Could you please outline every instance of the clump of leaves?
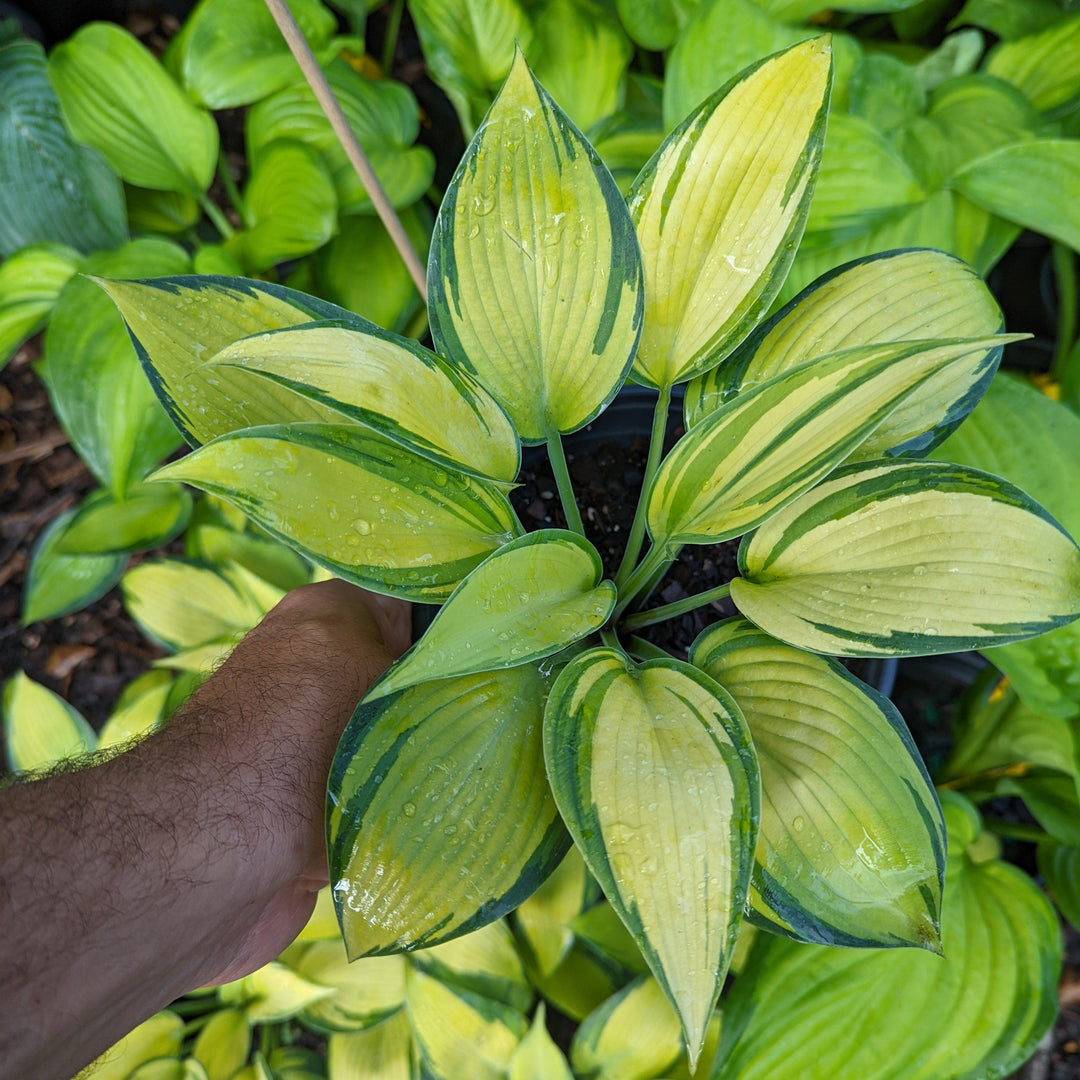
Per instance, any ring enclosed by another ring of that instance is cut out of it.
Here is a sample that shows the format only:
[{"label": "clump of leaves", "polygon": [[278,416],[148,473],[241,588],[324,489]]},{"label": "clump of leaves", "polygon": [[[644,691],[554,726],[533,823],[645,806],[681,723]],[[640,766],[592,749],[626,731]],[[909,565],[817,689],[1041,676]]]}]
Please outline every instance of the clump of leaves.
[{"label": "clump of leaves", "polygon": [[[819,944],[938,949],[946,857],[942,811],[901,718],[892,705],[825,656],[907,656],[1005,644],[1063,625],[1080,614],[1080,549],[1050,515],[1013,484],[968,467],[919,460],[959,424],[987,386],[1005,341],[997,308],[972,270],[938,251],[892,251],[833,271],[767,320],[806,223],[823,141],[831,73],[829,42],[817,37],[755,64],[697,108],[663,143],[623,200],[605,166],[519,58],[463,159],[437,218],[427,277],[434,353],[337,307],[272,284],[233,278],[185,277],[101,282],[122,311],[161,401],[195,451],[155,475],[192,484],[237,505],[263,528],[335,574],[379,592],[444,605],[426,635],[367,693],[343,736],[329,781],[327,836],[335,902],[350,956],[372,956],[434,946],[492,922],[537,890],[574,844],[678,1015],[692,1066],[700,1054],[743,917],[781,935]],[[655,431],[636,521],[613,581],[582,531],[561,440],[599,415],[628,377],[658,390]],[[726,587],[647,612],[640,605],[683,546],[740,536],[740,575]],[[524,443],[547,445],[570,528],[526,534],[507,499]],[[706,631],[684,663],[641,641],[634,630],[728,591],[742,615]],[[660,442],[673,386],[685,382],[687,433],[663,461]]]}]

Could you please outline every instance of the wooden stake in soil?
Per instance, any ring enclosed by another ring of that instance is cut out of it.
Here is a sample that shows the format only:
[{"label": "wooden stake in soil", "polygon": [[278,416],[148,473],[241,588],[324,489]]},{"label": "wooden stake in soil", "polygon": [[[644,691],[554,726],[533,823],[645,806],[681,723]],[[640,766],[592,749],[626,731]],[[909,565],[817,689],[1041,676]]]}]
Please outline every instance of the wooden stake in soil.
[{"label": "wooden stake in soil", "polygon": [[285,0],[264,0],[267,6],[366,191],[374,207],[402,258],[422,298],[426,303],[426,274],[418,256],[333,93],[323,72]]}]

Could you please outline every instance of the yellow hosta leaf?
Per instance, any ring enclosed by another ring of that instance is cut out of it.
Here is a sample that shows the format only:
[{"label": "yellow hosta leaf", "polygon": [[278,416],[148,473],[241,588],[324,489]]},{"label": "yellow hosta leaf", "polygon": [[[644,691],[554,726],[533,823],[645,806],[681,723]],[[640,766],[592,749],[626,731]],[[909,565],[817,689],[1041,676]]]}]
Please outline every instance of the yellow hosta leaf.
[{"label": "yellow hosta leaf", "polygon": [[115,709],[101,729],[98,738],[98,749],[115,746],[143,736],[156,729],[163,716],[166,702],[172,689],[173,681],[167,672],[155,670],[140,678],[152,679],[144,691]]},{"label": "yellow hosta leaf", "polygon": [[251,1026],[244,1012],[238,1009],[222,1009],[214,1014],[200,1031],[195,1041],[192,1054],[205,1071],[207,1080],[231,1080],[247,1062],[251,1047]]},{"label": "yellow hosta leaf", "polygon": [[68,758],[89,752],[96,747],[96,736],[81,714],[51,690],[29,678],[24,672],[19,671],[4,684],[1,698],[5,756],[10,769],[15,772],[33,770],[53,765]]},{"label": "yellow hosta leaf", "polygon": [[827,38],[814,38],[758,63],[704,102],[668,138],[634,183],[627,200],[641,246],[646,302],[642,336],[633,370],[635,379],[659,388],[683,381],[719,362],[748,332],[778,292],[804,228],[823,142],[831,79],[831,50]]},{"label": "yellow hosta leaf", "polygon": [[596,416],[615,394],[628,371],[641,328],[642,283],[641,262],[630,216],[614,182],[594,151],[533,76],[520,52],[500,93],[470,145],[442,204],[432,240],[428,279],[431,328],[437,351],[476,376],[507,412],[524,442],[541,442],[554,433],[574,431]]},{"label": "yellow hosta leaf", "polygon": [[521,1041],[510,1062],[508,1073],[509,1080],[574,1080],[566,1059],[547,1031],[545,1005],[542,1001],[538,1008],[528,1034]]},{"label": "yellow hosta leaf", "polygon": [[514,913],[516,925],[541,973],[546,976],[552,974],[567,955],[574,943],[574,935],[570,927],[572,920],[583,910],[588,894],[593,886],[582,858],[576,847],[571,847],[560,865],[532,896],[525,900]]},{"label": "yellow hosta leaf", "polygon": [[411,1031],[405,1011],[403,1010],[373,1028],[356,1033],[335,1033],[329,1037],[327,1051],[328,1080],[418,1080],[419,1072]]},{"label": "yellow hosta leaf", "polygon": [[171,1057],[175,1058],[180,1052],[183,1040],[184,1021],[177,1014],[166,1010],[154,1015],[135,1028],[127,1035],[97,1059],[83,1072],[79,1074],[78,1080],[126,1080],[139,1066],[156,1059]]},{"label": "yellow hosta leaf", "polygon": [[301,976],[282,963],[275,961],[267,964],[239,980],[222,985],[218,991],[221,1002],[243,1010],[249,1021],[254,1024],[273,1023],[291,1018],[316,1002],[332,997],[336,993],[334,988],[315,983]]},{"label": "yellow hosta leaf", "polygon": [[316,1001],[306,1007],[301,1015],[304,1023],[322,1032],[362,1030],[374,1026],[400,1009],[404,1003],[405,985],[405,960],[399,956],[376,957],[350,963],[340,936],[334,940],[319,941],[310,945],[293,967],[298,974],[310,982],[334,988],[333,996]]},{"label": "yellow hosta leaf", "polygon": [[318,941],[339,939],[340,935],[331,889],[327,886],[318,891],[315,907],[307,923],[296,939],[297,942],[306,943]]}]

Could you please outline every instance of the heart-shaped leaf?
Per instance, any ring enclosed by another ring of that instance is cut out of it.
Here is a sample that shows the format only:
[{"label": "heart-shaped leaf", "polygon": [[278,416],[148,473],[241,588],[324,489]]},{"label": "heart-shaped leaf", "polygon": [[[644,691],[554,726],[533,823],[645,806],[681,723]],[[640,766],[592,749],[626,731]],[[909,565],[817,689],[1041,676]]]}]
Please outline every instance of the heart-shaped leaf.
[{"label": "heart-shaped leaf", "polygon": [[779,643],[743,619],[735,617],[706,630],[694,644],[690,660],[731,692],[747,721],[761,768],[762,813],[748,913],[805,941],[834,945],[939,947],[938,926],[946,841],[940,808],[925,769],[900,714],[888,700],[866,687],[836,662]]},{"label": "heart-shaped leaf", "polygon": [[353,957],[395,952],[439,943],[496,920],[528,896],[558,864],[570,845],[546,780],[541,742],[542,712],[548,681],[530,665],[506,670],[434,681],[359,706],[340,742],[329,780],[327,828],[331,880],[348,953]]},{"label": "heart-shaped leaf", "polygon": [[846,466],[781,511],[744,540],[738,556],[742,576],[731,583],[731,596],[739,610],[768,633],[800,648],[846,656],[925,655],[1003,644],[1035,635],[1072,621],[1080,614],[1080,549],[1040,505],[1006,481],[963,466],[915,462]]},{"label": "heart-shaped leaf", "polygon": [[564,668],[552,691],[544,717],[545,754],[555,802],[595,878],[636,941],[658,982],[678,1012],[692,1062],[696,1060],[728,965],[749,884],[759,817],[759,777],[749,733],[733,699],[703,672],[675,660],[654,660],[638,666],[616,649],[597,648],[582,654]]}]

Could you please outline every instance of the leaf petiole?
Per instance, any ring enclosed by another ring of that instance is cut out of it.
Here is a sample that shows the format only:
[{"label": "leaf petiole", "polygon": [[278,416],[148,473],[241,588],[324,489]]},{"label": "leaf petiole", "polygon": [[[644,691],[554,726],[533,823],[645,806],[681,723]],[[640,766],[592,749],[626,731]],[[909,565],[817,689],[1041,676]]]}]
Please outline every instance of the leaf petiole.
[{"label": "leaf petiole", "polygon": [[722,585],[668,604],[632,615],[623,621],[622,627],[627,631],[634,630],[676,617],[729,596],[731,582]]},{"label": "leaf petiole", "polygon": [[560,435],[557,431],[548,434],[547,445],[549,457],[569,529],[581,535],[585,536],[583,524],[576,502]]},{"label": "leaf petiole", "polygon": [[235,231],[220,208],[212,202],[206,192],[198,192],[195,197],[202,209],[213,224],[223,239],[228,239],[235,235]]}]

